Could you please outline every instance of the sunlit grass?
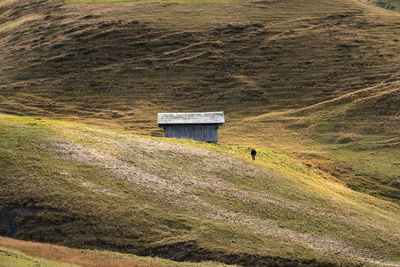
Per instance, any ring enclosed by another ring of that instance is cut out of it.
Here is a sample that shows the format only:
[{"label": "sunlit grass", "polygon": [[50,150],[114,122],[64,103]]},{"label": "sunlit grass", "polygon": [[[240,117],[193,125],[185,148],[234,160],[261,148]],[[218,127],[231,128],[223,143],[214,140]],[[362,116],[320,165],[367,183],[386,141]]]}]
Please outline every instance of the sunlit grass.
[{"label": "sunlit grass", "polygon": [[[225,247],[228,243],[233,242],[231,249],[259,253],[258,249],[263,247],[266,254],[288,256],[291,251],[314,257],[324,257],[295,244],[278,243],[266,236],[256,241],[250,242],[255,236],[253,232],[241,225],[234,226],[225,222],[211,220],[198,214],[194,217],[185,212],[137,191],[126,181],[114,177],[111,173],[89,164],[68,160],[60,161],[57,156],[44,149],[49,140],[58,139],[92,148],[140,167],[151,173],[163,173],[163,177],[168,180],[180,175],[183,167],[186,175],[202,180],[222,179],[226,183],[233,187],[235,191],[223,191],[217,194],[200,188],[194,191],[195,195],[221,208],[263,220],[272,220],[284,229],[301,233],[317,234],[351,243],[355,242],[371,250],[381,253],[393,260],[397,258],[395,242],[396,223],[399,218],[398,208],[395,204],[366,194],[353,191],[330,175],[312,168],[300,161],[272,149],[256,147],[257,152],[256,160],[252,161],[250,155],[250,147],[222,144],[210,144],[193,141],[133,135],[124,131],[113,131],[97,126],[89,126],[81,123],[69,122],[27,117],[0,115],[1,159],[0,167],[5,170],[6,175],[22,175],[24,187],[18,187],[20,201],[29,196],[27,190],[40,180],[42,194],[59,187],[63,188],[63,192],[50,205],[55,208],[67,201],[73,206],[77,204],[79,211],[114,218],[114,222],[109,226],[111,232],[116,231],[114,227],[129,227],[129,218],[135,214],[136,223],[146,225],[145,232],[149,242],[154,242],[153,229],[164,229],[157,235],[163,235],[167,239],[193,239],[207,247]],[[183,155],[179,152],[161,150],[155,153],[136,142],[136,138],[153,140],[151,142],[181,146],[182,150],[199,149],[235,158],[247,165],[240,174],[222,169],[210,169],[197,157]],[[237,190],[243,190],[265,195],[278,200],[281,205],[255,202],[244,202],[239,195],[233,193]],[[173,221],[175,225],[181,225],[182,229],[173,229],[176,237],[161,222],[165,220]],[[228,230],[235,234],[221,237],[216,244],[210,237],[210,232],[221,234]],[[267,175],[251,174],[251,168],[260,168],[267,171]],[[386,242],[377,247],[369,241],[378,237]],[[97,200],[92,209],[87,205],[94,191]],[[140,153],[137,157],[127,152],[127,148]],[[290,203],[296,203],[304,208],[294,209]],[[112,238],[107,242],[120,242],[117,236]],[[70,226],[67,231],[73,233],[75,226]],[[74,238],[70,243],[79,242],[80,238]],[[112,195],[100,195],[105,190]],[[352,235],[347,235],[347,229],[352,229]],[[8,187],[8,194],[15,189]],[[52,231],[53,238],[59,235]],[[150,216],[152,224],[147,226]],[[123,206],[119,206],[121,201],[125,202]],[[29,170],[21,166],[30,166]],[[161,171],[167,169],[167,174]],[[209,222],[205,228],[204,222]],[[21,180],[16,178],[14,182]]]},{"label": "sunlit grass", "polygon": [[[0,24],[0,33],[4,31],[9,30],[13,28],[17,27],[26,22],[32,20],[36,20],[41,18],[41,16],[37,15],[28,15],[20,17],[18,19],[11,21],[6,22],[2,24]],[[0,1],[0,5],[1,7],[1,3]]]},{"label": "sunlit grass", "polygon": [[[71,160],[60,161],[59,156],[46,150],[49,140],[56,138],[101,151],[119,159],[155,172],[164,169],[172,170],[167,178],[179,177],[180,173],[171,167],[181,168],[196,177],[205,178],[219,177],[238,190],[250,190],[286,201],[296,202],[311,209],[294,211],[286,206],[254,204],[254,210],[229,191],[218,195],[200,189],[194,194],[229,210],[276,221],[285,229],[357,243],[397,260],[395,237],[397,233],[400,162],[397,142],[384,143],[399,136],[394,92],[390,97],[383,97],[384,93],[396,90],[399,50],[398,14],[358,1],[299,0],[295,3],[290,1],[134,0],[67,0],[65,5],[41,0],[42,6],[7,0],[0,0],[0,6],[7,6],[0,32],[5,31],[2,82],[0,90],[0,111],[29,114],[82,121],[122,130],[118,132],[77,123],[0,115],[0,167],[12,186],[1,188],[6,192],[13,192],[12,199],[22,205],[32,203],[31,198],[53,211],[74,206],[65,213],[77,215],[75,209],[102,218],[113,218],[108,242],[123,246],[130,243],[115,236],[120,228],[132,235],[142,235],[149,244],[158,236],[161,240],[195,239],[204,245],[258,253],[263,246],[269,249],[261,252],[287,256],[308,254],[305,258],[320,257],[295,243],[280,244],[268,238],[261,240],[241,227],[236,228],[224,223],[196,221],[193,214],[182,218],[173,213],[182,213],[133,189],[103,169]],[[138,158],[127,156],[115,140],[129,147],[129,131],[152,135],[162,135],[156,124],[156,112],[168,109],[188,111],[210,110],[224,108],[228,122],[219,130],[222,144],[212,145],[188,141],[140,136],[145,138],[213,151],[245,162],[249,167],[260,168],[275,175],[267,178],[259,175],[235,175],[229,170],[208,170],[196,165],[198,158],[183,158],[180,154],[150,153],[143,147],[134,147],[142,153]],[[73,233],[69,242],[77,247],[83,244],[76,233],[82,226],[72,223],[70,227],[51,227],[46,238],[57,237]],[[97,195],[105,190],[126,198],[123,208],[117,199]],[[172,225],[188,225],[200,231],[189,232],[163,224],[164,220],[172,221]],[[133,217],[145,230],[132,233],[128,219]],[[91,245],[101,228],[95,227],[87,241]],[[250,159],[249,150],[254,147],[258,152],[255,163]],[[33,238],[40,236],[39,232],[29,232],[24,237]],[[226,238],[224,232],[237,234],[240,238]],[[119,4],[115,2],[142,2],[146,4]],[[46,20],[37,20],[36,13],[46,16]],[[381,125],[393,121],[391,126],[381,130]],[[314,209],[322,209],[325,213],[312,214]],[[386,107],[382,115],[374,108]],[[369,240],[378,239],[377,249]],[[59,188],[65,189],[64,193],[52,193]],[[213,241],[213,234],[218,237],[220,244]],[[58,55],[66,62],[56,62]],[[63,219],[62,215],[55,213],[54,217]],[[132,210],[138,210],[138,215],[132,215]],[[379,1],[380,5],[393,1]],[[76,5],[101,3],[102,5]],[[157,222],[150,227],[148,221]],[[86,182],[94,188],[82,185]],[[43,200],[40,196],[52,196]],[[156,234],[149,228],[158,229]]]},{"label": "sunlit grass", "polygon": [[52,267],[77,267],[80,266],[75,264],[52,261],[40,258],[35,258],[14,250],[5,248],[0,246],[0,267],[31,267],[35,266]]},{"label": "sunlit grass", "polygon": [[196,267],[229,266],[223,264],[210,262],[198,263],[189,263],[185,262],[181,263],[158,258],[144,257],[107,251],[95,250],[83,250],[73,249],[61,246],[16,240],[4,237],[0,237],[0,267],[28,267],[32,266],[51,267],[71,267],[84,266],[88,267],[111,266],[145,266],[149,267],[158,266],[198,266]]}]

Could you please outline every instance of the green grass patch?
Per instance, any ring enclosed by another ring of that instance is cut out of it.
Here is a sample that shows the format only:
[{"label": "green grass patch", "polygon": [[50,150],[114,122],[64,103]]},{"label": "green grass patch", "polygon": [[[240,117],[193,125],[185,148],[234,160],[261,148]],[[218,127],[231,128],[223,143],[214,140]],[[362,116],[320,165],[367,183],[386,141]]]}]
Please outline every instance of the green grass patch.
[{"label": "green grass patch", "polygon": [[34,267],[38,266],[45,267],[77,267],[78,265],[67,263],[52,261],[36,258],[31,257],[19,252],[14,251],[0,247],[0,267]]},{"label": "green grass patch", "polygon": [[366,0],[366,1],[375,5],[379,7],[398,12],[400,9],[400,1],[396,0],[383,0],[385,1],[379,0],[380,1],[374,0]]},{"label": "green grass patch", "polygon": [[54,44],[52,47],[52,49],[58,49],[63,47],[67,44],[61,43],[57,43],[59,44]]}]

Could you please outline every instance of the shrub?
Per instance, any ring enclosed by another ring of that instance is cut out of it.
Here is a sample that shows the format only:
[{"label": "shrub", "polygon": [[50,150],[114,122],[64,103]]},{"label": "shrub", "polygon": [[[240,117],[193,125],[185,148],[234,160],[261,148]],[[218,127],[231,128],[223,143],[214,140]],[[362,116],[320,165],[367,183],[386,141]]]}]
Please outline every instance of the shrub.
[{"label": "shrub", "polygon": [[359,140],[361,136],[359,134],[351,133],[344,133],[346,134],[341,134],[337,139],[337,143],[344,144],[357,141]]}]

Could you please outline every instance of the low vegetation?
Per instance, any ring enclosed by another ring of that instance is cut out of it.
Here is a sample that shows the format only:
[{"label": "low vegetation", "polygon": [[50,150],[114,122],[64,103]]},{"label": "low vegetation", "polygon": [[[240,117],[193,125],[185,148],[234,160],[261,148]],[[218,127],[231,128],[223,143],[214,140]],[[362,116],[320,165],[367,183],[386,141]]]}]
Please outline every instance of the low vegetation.
[{"label": "low vegetation", "polygon": [[3,235],[82,248],[98,248],[151,256],[157,256],[177,260],[196,261],[209,260],[233,264],[251,265],[258,264],[287,264],[328,265],[343,263],[395,264],[399,259],[399,209],[396,204],[348,189],[325,173],[313,171],[310,167],[277,152],[259,148],[256,162],[250,160],[248,147],[211,144],[135,136],[86,125],[27,117],[0,115],[0,168],[2,175],[0,190],[0,205]]},{"label": "low vegetation", "polygon": [[[209,260],[239,264],[321,265],[370,263],[395,265],[399,261],[400,141],[400,75],[399,16],[396,1],[314,0],[281,1],[235,0],[118,1],[104,0],[0,0],[0,112],[19,116],[0,115],[0,234],[22,239],[55,243],[72,247],[106,249],[143,255],[195,261]],[[220,128],[220,145],[162,139],[156,121],[156,113],[170,111],[213,111],[224,110],[227,123]],[[256,162],[249,161],[250,146],[258,150]]]},{"label": "low vegetation", "polygon": [[395,201],[400,200],[398,155],[399,115],[399,47],[398,43],[400,16],[396,13],[376,7],[369,3],[351,0],[283,1],[141,1],[113,3],[65,3],[61,0],[33,1],[22,0],[12,1],[4,0],[0,6],[0,112],[80,121],[152,136],[162,136],[156,124],[156,111],[202,111],[225,110],[228,124],[221,128],[221,143],[272,148],[297,160],[328,172],[351,188]]},{"label": "low vegetation", "polygon": [[38,266],[45,267],[76,267],[80,266],[91,267],[103,267],[113,266],[117,267],[128,266],[144,266],[148,267],[157,266],[188,266],[208,267],[227,266],[221,264],[209,262],[201,263],[180,263],[162,259],[136,256],[107,251],[89,250],[83,250],[73,249],[65,247],[47,244],[23,241],[2,237],[0,237],[0,267],[9,267],[13,266],[18,267]]},{"label": "low vegetation", "polygon": [[399,11],[400,5],[400,1],[398,0],[365,0],[369,3],[375,4],[376,5],[382,8],[384,8],[393,11]]}]

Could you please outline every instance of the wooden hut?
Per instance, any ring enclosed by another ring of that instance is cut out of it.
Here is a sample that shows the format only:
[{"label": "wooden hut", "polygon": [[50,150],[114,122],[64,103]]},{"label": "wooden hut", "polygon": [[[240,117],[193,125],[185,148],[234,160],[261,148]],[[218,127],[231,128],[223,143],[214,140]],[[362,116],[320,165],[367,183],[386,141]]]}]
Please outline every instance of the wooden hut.
[{"label": "wooden hut", "polygon": [[185,139],[191,139],[201,141],[216,143],[218,139],[218,129],[220,125],[224,124],[225,121],[224,116],[224,112],[198,112],[194,113],[158,113],[158,126],[164,128],[165,137]]}]

